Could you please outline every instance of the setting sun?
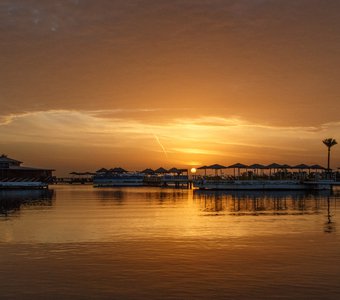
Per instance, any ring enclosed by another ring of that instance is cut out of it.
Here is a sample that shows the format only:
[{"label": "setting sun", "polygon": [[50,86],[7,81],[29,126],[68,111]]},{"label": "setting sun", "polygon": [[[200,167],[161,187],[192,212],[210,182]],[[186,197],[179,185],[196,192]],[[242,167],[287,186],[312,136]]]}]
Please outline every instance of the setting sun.
[{"label": "setting sun", "polygon": [[197,169],[195,168],[191,168],[191,173],[196,173]]}]

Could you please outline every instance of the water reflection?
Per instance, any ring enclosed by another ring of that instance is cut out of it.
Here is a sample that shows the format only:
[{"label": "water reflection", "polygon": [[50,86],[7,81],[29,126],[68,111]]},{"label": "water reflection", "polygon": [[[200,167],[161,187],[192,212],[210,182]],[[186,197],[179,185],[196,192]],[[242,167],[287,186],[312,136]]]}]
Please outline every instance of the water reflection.
[{"label": "water reflection", "polygon": [[3,215],[7,216],[9,213],[20,210],[22,206],[52,206],[52,200],[54,196],[54,190],[48,189],[43,189],[41,190],[0,190],[0,216]]},{"label": "water reflection", "polygon": [[94,190],[94,194],[96,195],[97,199],[100,199],[101,203],[105,205],[112,205],[110,204],[119,205],[123,205],[126,200],[137,199],[145,200],[150,204],[156,204],[160,205],[171,204],[184,200],[188,200],[188,191],[169,189],[160,190],[158,189],[134,188],[114,188],[112,189],[104,188]]},{"label": "water reflection", "polygon": [[328,192],[320,194],[307,193],[302,191],[293,191],[289,192],[279,191],[268,192],[262,191],[210,191],[194,190],[193,200],[199,204],[201,210],[205,212],[228,212],[229,214],[240,215],[288,215],[311,214],[319,214],[324,203],[325,196],[327,195],[329,200],[330,193]]},{"label": "water reflection", "polygon": [[126,196],[126,192],[123,191],[125,190],[115,190],[101,189],[97,190],[96,188],[95,193],[95,194],[100,201],[105,205],[107,204],[111,204],[122,205],[127,195]]},{"label": "water reflection", "polygon": [[[332,221],[331,206],[331,201],[329,195],[327,198],[327,220],[324,227],[324,231],[327,233],[331,233],[335,232],[335,222]],[[336,205],[336,201],[334,201],[335,206]]]}]

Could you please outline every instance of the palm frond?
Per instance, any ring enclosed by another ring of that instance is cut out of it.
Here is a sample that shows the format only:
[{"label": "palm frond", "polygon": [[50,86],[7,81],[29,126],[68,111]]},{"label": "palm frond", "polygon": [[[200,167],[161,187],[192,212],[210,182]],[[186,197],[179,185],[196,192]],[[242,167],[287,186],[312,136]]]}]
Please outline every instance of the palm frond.
[{"label": "palm frond", "polygon": [[331,138],[326,138],[328,139],[324,139],[322,142],[329,148],[330,148],[337,144],[337,141],[335,139]]}]

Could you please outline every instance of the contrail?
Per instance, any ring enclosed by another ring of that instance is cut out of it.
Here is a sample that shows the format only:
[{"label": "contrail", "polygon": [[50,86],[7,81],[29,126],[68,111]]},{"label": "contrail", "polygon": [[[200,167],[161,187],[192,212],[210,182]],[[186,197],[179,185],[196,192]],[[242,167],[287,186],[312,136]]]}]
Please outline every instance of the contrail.
[{"label": "contrail", "polygon": [[157,135],[153,134],[156,140],[162,149],[167,159],[168,159],[168,155],[166,150],[165,149],[165,148],[160,141]]}]

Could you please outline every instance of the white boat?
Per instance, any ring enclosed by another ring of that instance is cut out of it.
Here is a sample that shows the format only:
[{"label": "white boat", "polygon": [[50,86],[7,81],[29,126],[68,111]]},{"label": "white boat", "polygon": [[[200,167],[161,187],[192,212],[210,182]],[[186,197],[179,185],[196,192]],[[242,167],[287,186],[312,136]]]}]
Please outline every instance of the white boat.
[{"label": "white boat", "polygon": [[214,180],[200,179],[193,182],[193,186],[200,189],[217,190],[331,190],[333,181],[329,180],[311,181],[287,180],[222,180]]},{"label": "white boat", "polygon": [[142,174],[130,173],[125,173],[121,174],[101,174],[94,176],[93,183],[94,187],[104,187],[135,186],[143,186],[144,182],[144,175]]}]

